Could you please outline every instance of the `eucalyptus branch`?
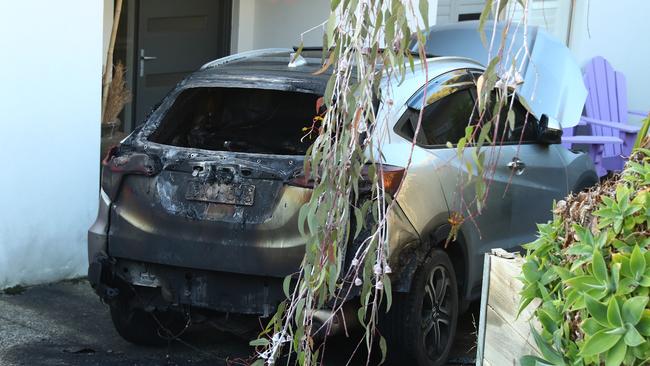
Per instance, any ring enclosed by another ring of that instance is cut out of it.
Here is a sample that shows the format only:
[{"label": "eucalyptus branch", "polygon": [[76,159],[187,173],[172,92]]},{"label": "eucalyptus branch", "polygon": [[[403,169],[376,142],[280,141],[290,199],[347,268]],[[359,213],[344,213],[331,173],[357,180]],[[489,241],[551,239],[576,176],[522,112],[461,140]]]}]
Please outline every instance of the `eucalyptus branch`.
[{"label": "eucalyptus branch", "polygon": [[[411,0],[331,0],[331,13],[327,21],[301,34],[324,26],[326,32],[323,48],[324,65],[319,73],[331,72],[323,98],[327,108],[317,135],[305,159],[305,171],[315,183],[310,200],[300,210],[299,226],[306,240],[305,255],[297,278],[285,280],[285,289],[289,299],[280,307],[260,339],[252,343],[261,347],[258,364],[274,365],[284,351],[293,352],[299,365],[314,365],[323,361],[313,334],[330,330],[331,321],[315,328],[314,313],[326,307],[332,310],[331,319],[343,310],[343,305],[354,293],[360,293],[359,319],[365,330],[362,341],[370,351],[377,339],[384,357],[386,344],[377,327],[382,301],[391,302],[391,293],[387,220],[396,202],[386,193],[381,147],[382,135],[377,118],[389,118],[390,114],[376,111],[376,99],[381,99],[381,108],[392,109],[392,85],[402,81],[409,69],[416,71],[409,47],[415,34],[420,58],[417,64],[424,71],[426,95],[429,76],[425,48],[424,26],[420,23],[418,15],[426,21],[427,14],[420,14],[427,6],[427,0],[420,0],[417,9]],[[502,41],[495,58],[479,81],[479,121],[476,127],[469,120],[463,144],[458,143],[458,156],[462,157],[465,146],[472,145],[480,147],[486,142],[497,145],[506,135],[498,136],[499,114],[488,119],[483,100],[498,85],[497,105],[506,107],[509,118],[513,109],[514,96],[508,88],[518,80],[519,71],[514,68],[505,69],[502,61],[506,45]],[[466,218],[473,219],[480,211],[489,190],[490,175],[498,156],[490,153],[487,162],[479,159],[475,162],[480,178],[477,182],[482,185],[474,201],[468,205],[460,193],[458,210],[467,210],[466,216],[450,210],[450,218],[461,216],[455,226],[456,231]],[[410,167],[426,104],[425,96],[419,115],[406,166],[407,174]],[[492,138],[477,131],[484,123],[495,126]],[[497,18],[510,0],[497,0]],[[490,14],[492,1],[488,1],[481,22]],[[490,40],[491,48],[495,45],[496,25]],[[360,192],[360,185],[369,186],[369,193]],[[416,21],[411,26],[407,20],[409,13]],[[345,259],[350,256],[350,265],[346,267]],[[358,237],[363,229],[367,230],[362,237]],[[362,173],[365,169],[369,172],[365,178]],[[394,196],[399,196],[400,186]],[[294,287],[288,290],[291,281]]]}]

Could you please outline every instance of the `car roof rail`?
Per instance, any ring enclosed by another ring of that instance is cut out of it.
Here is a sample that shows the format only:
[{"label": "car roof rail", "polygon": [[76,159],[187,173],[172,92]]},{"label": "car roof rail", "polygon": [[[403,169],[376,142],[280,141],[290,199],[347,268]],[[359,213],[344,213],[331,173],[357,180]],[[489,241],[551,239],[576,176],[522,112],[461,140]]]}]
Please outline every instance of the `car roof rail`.
[{"label": "car roof rail", "polygon": [[265,49],[259,49],[248,51],[243,52],[220,58],[209,62],[203,65],[199,70],[204,70],[213,68],[222,65],[236,61],[248,58],[256,57],[271,54],[278,53],[293,52],[293,49],[289,48],[267,48]]},{"label": "car roof rail", "polygon": [[[321,46],[306,46],[302,47],[302,49],[298,46],[293,46],[293,51],[297,52],[300,48],[303,51],[323,51],[324,48]],[[433,58],[440,57],[440,56],[428,53],[425,53],[425,57],[428,58]],[[415,57],[416,57],[420,56],[419,52],[411,49],[410,54]],[[385,48],[378,48],[378,52],[382,53],[385,52]],[[334,50],[334,46],[329,49],[330,52]]]}]

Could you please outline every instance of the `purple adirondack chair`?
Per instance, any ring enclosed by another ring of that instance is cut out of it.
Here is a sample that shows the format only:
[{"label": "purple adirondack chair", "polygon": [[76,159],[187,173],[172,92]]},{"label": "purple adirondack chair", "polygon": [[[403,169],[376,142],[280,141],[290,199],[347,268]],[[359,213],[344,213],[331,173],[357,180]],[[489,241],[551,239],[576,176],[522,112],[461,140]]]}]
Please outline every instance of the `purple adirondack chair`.
[{"label": "purple adirondack chair", "polygon": [[585,125],[590,127],[590,135],[574,135],[574,128],[563,129],[562,143],[569,149],[575,144],[584,144],[589,145],[589,153],[593,160],[598,176],[604,176],[608,171],[621,171],[626,157],[630,155],[635,139],[640,127],[627,124],[629,114],[644,116],[648,113],[628,109],[627,98],[626,80],[622,73],[614,71],[609,62],[602,57],[598,56],[592,59],[584,68],[584,81],[588,91],[588,95],[579,125]]}]

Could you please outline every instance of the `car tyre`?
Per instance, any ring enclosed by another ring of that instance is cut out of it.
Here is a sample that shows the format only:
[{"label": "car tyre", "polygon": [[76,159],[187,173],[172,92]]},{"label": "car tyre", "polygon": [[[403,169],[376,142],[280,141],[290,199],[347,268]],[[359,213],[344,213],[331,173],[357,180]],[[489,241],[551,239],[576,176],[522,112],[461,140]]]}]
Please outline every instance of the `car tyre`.
[{"label": "car tyre", "polygon": [[458,289],[453,266],[448,256],[443,250],[435,249],[417,270],[412,281],[410,292],[405,294],[395,293],[392,306],[382,323],[382,334],[386,339],[388,347],[388,363],[392,365],[402,365],[437,366],[445,364],[451,348],[455,334],[459,310]]},{"label": "car tyre", "polygon": [[121,337],[127,341],[136,345],[151,346],[161,346],[166,344],[181,333],[185,327],[186,323],[179,314],[175,314],[168,312],[147,312],[141,309],[133,308],[124,303],[120,303],[110,305],[110,312],[112,321],[116,330]]}]

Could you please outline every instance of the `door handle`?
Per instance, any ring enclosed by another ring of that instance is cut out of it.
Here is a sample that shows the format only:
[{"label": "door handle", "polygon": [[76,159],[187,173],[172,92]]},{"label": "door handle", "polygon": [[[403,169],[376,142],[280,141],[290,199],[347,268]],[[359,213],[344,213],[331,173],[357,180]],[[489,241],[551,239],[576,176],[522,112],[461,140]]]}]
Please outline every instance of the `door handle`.
[{"label": "door handle", "polygon": [[507,163],[507,167],[514,171],[515,175],[519,175],[523,174],[524,170],[525,170],[526,164],[517,157],[514,157],[511,161]]},{"label": "door handle", "polygon": [[146,61],[150,61],[157,60],[157,56],[146,56],[145,54],[145,50],[141,48],[140,53],[140,59],[139,76],[142,77],[144,76],[145,62]]}]

